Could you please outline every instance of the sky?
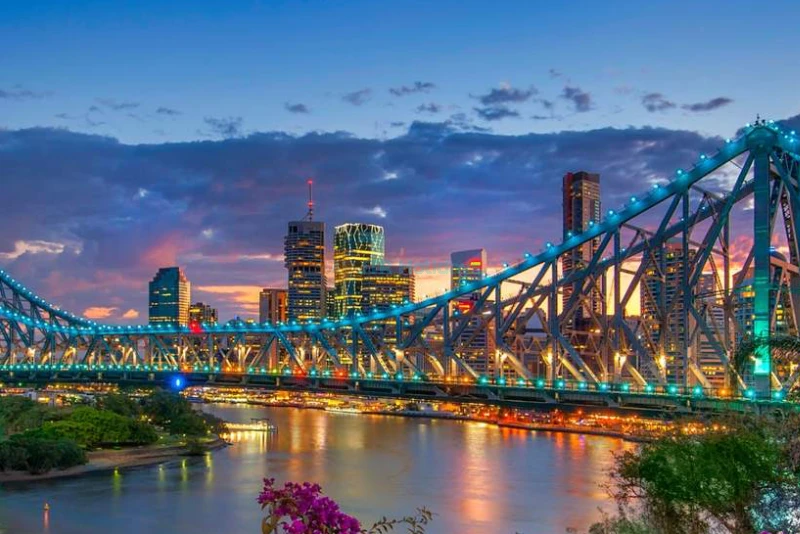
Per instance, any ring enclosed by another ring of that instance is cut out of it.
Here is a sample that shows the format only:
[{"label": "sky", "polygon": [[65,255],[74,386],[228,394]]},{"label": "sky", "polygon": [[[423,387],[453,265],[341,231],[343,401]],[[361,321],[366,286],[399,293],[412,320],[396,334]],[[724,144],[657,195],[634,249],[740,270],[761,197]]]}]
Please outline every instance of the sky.
[{"label": "sky", "polygon": [[[256,314],[258,288],[286,286],[282,250],[287,221],[305,215],[306,178],[315,179],[316,217],[331,229],[342,222],[370,222],[386,226],[387,260],[417,266],[420,297],[442,291],[446,285],[450,251],[484,246],[494,267],[560,238],[560,178],[565,172],[583,169],[601,173],[603,205],[611,207],[718,145],[757,115],[782,121],[800,115],[800,70],[791,59],[796,46],[791,32],[770,30],[770,24],[754,25],[754,2],[575,2],[379,1],[72,1],[3,0],[0,9],[0,99],[0,176],[5,222],[0,237],[0,264],[38,293],[66,309],[109,322],[145,322],[148,283],[159,266],[181,264],[193,284],[193,298],[219,307],[221,319]],[[800,14],[799,3],[774,1],[772,11],[791,21]]]}]

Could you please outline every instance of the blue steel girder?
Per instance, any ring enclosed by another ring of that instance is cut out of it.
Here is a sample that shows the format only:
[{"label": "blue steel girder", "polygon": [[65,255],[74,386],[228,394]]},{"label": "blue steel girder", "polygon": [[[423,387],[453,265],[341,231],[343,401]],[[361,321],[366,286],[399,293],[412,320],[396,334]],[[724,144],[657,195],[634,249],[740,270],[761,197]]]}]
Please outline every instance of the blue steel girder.
[{"label": "blue steel girder", "polygon": [[[650,191],[579,235],[574,235],[483,280],[425,300],[358,317],[309,325],[303,324],[209,327],[210,334],[229,334],[231,338],[217,342],[209,335],[207,349],[185,328],[170,326],[160,328],[100,325],[55,308],[0,270],[0,341],[6,361],[22,350],[25,358],[53,357],[61,346],[64,358],[75,358],[83,350],[84,358],[105,357],[117,362],[139,357],[139,346],[144,346],[148,362],[197,363],[203,358],[214,359],[219,355],[238,366],[261,362],[267,352],[283,350],[297,366],[305,366],[297,351],[308,343],[323,347],[336,368],[339,348],[350,351],[351,361],[357,362],[359,353],[369,353],[385,367],[391,362],[392,344],[399,354],[414,350],[425,359],[435,360],[446,375],[452,362],[469,374],[469,367],[454,354],[453,347],[476,334],[463,335],[473,316],[481,317],[479,329],[492,336],[498,350],[512,355],[508,342],[516,336],[520,318],[546,317],[547,344],[554,353],[548,378],[556,378],[558,361],[567,362],[585,376],[582,359],[564,333],[564,323],[590,291],[599,291],[606,300],[613,294],[613,313],[603,311],[590,319],[609,339],[590,339],[592,350],[603,358],[631,346],[647,366],[652,360],[652,349],[640,344],[638,326],[625,325],[623,313],[634,292],[621,286],[621,276],[627,269],[624,264],[645,257],[655,260],[655,251],[671,238],[680,235],[684,251],[695,246],[691,232],[710,219],[711,225],[702,241],[698,257],[693,263],[685,258],[680,291],[659,308],[662,318],[673,311],[698,323],[692,330],[708,336],[712,330],[692,303],[692,289],[709,266],[725,288],[725,302],[731,303],[731,290],[741,284],[744,274],[737,277],[731,289],[727,275],[719,276],[714,243],[720,241],[725,274],[729,268],[729,216],[732,206],[755,191],[759,237],[744,266],[756,263],[759,325],[768,324],[774,313],[763,294],[770,263],[763,246],[773,231],[774,221],[782,206],[793,265],[797,263],[798,199],[796,138],[770,124],[760,123],[745,129],[743,136],[729,142],[716,154],[702,159],[690,170],[677,173],[673,180]],[[718,198],[704,192],[698,183],[724,165],[746,154],[756,169],[754,180],[747,181],[747,169],[741,172],[732,190]],[[597,253],[587,267],[559,280],[557,262],[566,252],[599,241],[601,250],[614,249],[608,259]],[[622,247],[620,231],[628,231],[637,217],[650,213],[662,203],[668,206],[655,232],[635,232],[630,247]],[[526,272],[535,273],[535,281],[511,299],[502,299],[501,285]],[[473,293],[482,295],[472,311],[459,319],[449,317],[451,302]],[[441,349],[430,346],[424,335],[438,317],[446,333]],[[559,314],[558,305],[559,289],[576,282],[580,287]],[[728,333],[712,336],[715,350],[722,356],[730,348]],[[686,327],[680,338],[685,348],[698,334]],[[690,208],[690,199],[697,190],[704,194],[697,209]],[[114,336],[141,336],[114,343],[109,341]],[[770,185],[774,174],[782,183],[780,191]],[[610,279],[613,287],[607,296],[603,290]],[[681,221],[672,221],[679,207],[682,211]],[[641,287],[641,269],[636,269],[636,280]],[[392,336],[389,321],[397,324]],[[413,315],[417,320],[407,325]]]}]

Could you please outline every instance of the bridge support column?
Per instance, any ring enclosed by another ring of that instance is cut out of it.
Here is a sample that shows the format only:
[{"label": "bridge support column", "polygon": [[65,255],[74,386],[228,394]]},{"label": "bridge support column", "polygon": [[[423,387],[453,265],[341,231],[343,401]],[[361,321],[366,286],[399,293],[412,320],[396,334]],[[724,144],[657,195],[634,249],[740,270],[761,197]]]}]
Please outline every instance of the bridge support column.
[{"label": "bridge support column", "polygon": [[753,336],[756,342],[756,350],[753,371],[754,381],[753,385],[757,398],[770,398],[771,353],[769,344],[771,335],[770,269],[771,223],[771,207],[769,153],[765,147],[759,147],[755,150],[754,165],[754,240],[753,249],[754,271]]}]

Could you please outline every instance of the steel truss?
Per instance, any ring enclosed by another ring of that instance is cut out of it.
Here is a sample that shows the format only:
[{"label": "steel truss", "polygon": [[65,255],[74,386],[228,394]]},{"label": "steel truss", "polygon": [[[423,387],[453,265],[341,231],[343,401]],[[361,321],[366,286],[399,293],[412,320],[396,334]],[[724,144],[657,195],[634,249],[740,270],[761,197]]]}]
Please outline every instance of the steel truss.
[{"label": "steel truss", "polygon": [[[678,171],[670,182],[653,184],[645,195],[631,197],[625,206],[559,244],[547,244],[544,250],[476,283],[463,286],[442,295],[375,314],[319,323],[204,325],[199,329],[171,326],[123,326],[98,324],[58,310],[0,270],[0,367],[27,365],[142,366],[243,373],[267,371],[395,377],[424,376],[444,380],[502,381],[567,380],[591,384],[630,382],[639,387],[670,384],[739,390],[754,388],[761,394],[792,389],[800,373],[771,364],[768,345],[755,354],[751,370],[736,373],[730,361],[737,344],[747,337],[767,338],[778,328],[796,335],[800,272],[799,224],[800,210],[798,138],[770,123],[759,121],[711,156],[702,156],[691,170]],[[735,250],[732,241],[733,210],[751,205],[753,222],[747,251]],[[589,261],[566,273],[560,260],[578,246],[594,243]],[[602,295],[603,310],[592,309],[592,295]],[[772,245],[788,249],[786,257],[774,255]],[[752,324],[741,323],[742,306],[752,318]],[[642,312],[638,318],[630,314],[638,302]],[[712,287],[711,294],[700,295],[700,287]],[[455,305],[469,299],[469,309]],[[753,297],[743,303],[743,291]]]}]

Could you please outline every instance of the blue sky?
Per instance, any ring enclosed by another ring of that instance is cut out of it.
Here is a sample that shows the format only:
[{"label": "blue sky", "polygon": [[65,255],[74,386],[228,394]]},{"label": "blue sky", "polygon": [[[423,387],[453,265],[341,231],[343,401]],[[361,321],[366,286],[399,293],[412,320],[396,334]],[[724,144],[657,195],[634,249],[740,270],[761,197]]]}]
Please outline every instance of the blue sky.
[{"label": "blue sky", "polygon": [[470,0],[425,2],[363,1],[71,1],[3,0],[0,4],[0,169],[4,190],[4,230],[0,234],[0,264],[49,300],[98,320],[140,322],[146,318],[147,283],[159,266],[181,264],[192,281],[194,298],[219,306],[221,319],[256,313],[258,288],[286,285],[281,249],[287,221],[304,215],[307,177],[315,178],[318,217],[329,229],[344,222],[380,223],[386,227],[388,261],[418,265],[420,297],[446,287],[449,252],[484,246],[493,267],[559,239],[561,220],[560,180],[565,172],[583,169],[600,173],[604,209],[619,206],[630,196],[712,150],[758,114],[800,126],[800,77],[793,32],[770,29],[800,17],[800,3],[773,1],[768,14],[754,2],[479,2]]},{"label": "blue sky", "polygon": [[[426,2],[221,1],[55,2],[5,0],[0,6],[0,47],[9,52],[0,57],[0,91],[27,90],[43,98],[0,98],[0,114],[9,128],[49,125],[114,136],[126,143],[153,143],[213,137],[217,134],[203,119],[241,118],[240,131],[346,131],[365,137],[396,136],[404,127],[390,125],[422,118],[442,120],[457,113],[497,133],[523,133],[648,124],[726,135],[759,113],[770,118],[794,115],[800,105],[798,70],[784,59],[795,47],[791,31],[771,31],[774,20],[765,17],[763,31],[754,25],[755,3],[738,1],[676,2],[480,2],[471,0]],[[476,97],[504,84],[523,90],[536,89],[536,96],[511,108],[521,116],[491,121],[482,120],[473,109],[482,106]],[[716,98],[731,99],[722,111],[694,113],[680,108]],[[675,107],[649,113],[641,103],[645,94],[658,93]],[[566,86],[590,95],[590,106],[581,113],[563,94]],[[432,90],[395,97],[388,91],[417,81],[435,84]],[[800,11],[797,2],[772,2],[771,11],[791,21]],[[357,106],[342,100],[343,95],[368,89],[366,102]],[[284,104],[305,104],[310,113],[291,113]],[[101,103],[137,105],[116,112]],[[554,102],[553,110],[545,109],[540,100]],[[416,111],[423,104],[439,112]],[[181,114],[155,113],[161,107]]]}]

